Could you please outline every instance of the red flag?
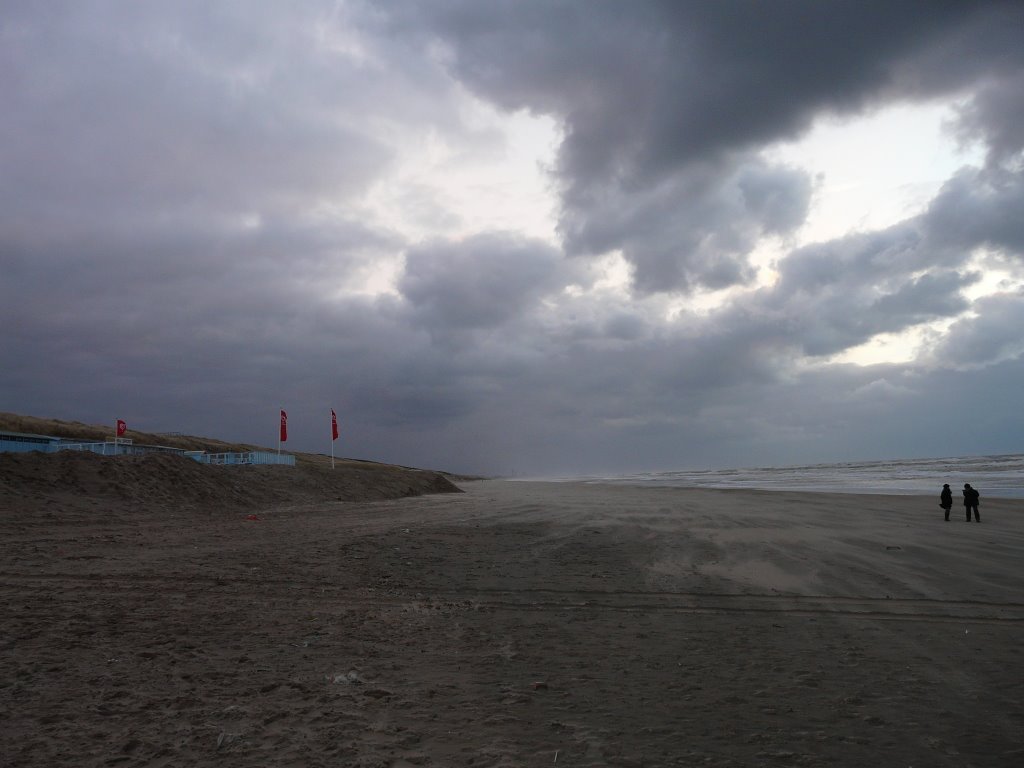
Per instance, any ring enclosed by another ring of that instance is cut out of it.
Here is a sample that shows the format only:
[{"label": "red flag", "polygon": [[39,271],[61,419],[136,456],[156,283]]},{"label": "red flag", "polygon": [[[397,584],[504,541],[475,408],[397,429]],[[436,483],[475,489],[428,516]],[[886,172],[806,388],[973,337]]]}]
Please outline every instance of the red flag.
[{"label": "red flag", "polygon": [[332,440],[337,440],[339,436],[339,432],[338,428],[337,417],[334,409],[331,410],[332,418]]},{"label": "red flag", "polygon": [[116,423],[116,436],[121,437],[126,433],[127,426],[125,421],[117,418]]},{"label": "red flag", "polygon": [[287,415],[283,408],[280,412],[280,442],[287,442]]}]

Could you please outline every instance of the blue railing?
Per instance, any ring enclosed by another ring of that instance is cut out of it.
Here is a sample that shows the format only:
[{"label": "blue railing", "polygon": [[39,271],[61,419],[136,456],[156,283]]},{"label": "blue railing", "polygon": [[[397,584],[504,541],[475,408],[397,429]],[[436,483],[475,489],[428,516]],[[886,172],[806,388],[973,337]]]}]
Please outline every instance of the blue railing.
[{"label": "blue railing", "polygon": [[43,436],[6,435],[0,442],[0,451],[38,451],[46,453],[53,453],[64,450],[89,452],[105,456],[142,455],[154,453],[169,453],[185,456],[201,463],[213,465],[274,465],[295,466],[295,456],[271,451],[247,451],[239,452],[207,453],[203,451],[189,451],[165,446],[145,445],[136,445],[127,439],[109,440],[105,442],[75,442]]},{"label": "blue railing", "polygon": [[214,465],[278,465],[295,466],[295,459],[293,455],[262,451],[250,451],[248,452],[207,453],[189,452],[185,454],[202,463]]}]

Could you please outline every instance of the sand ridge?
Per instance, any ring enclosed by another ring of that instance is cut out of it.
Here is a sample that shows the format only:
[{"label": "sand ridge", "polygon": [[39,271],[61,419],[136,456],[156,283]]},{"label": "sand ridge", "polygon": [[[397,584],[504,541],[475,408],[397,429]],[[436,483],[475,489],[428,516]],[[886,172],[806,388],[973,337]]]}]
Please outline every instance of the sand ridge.
[{"label": "sand ridge", "polygon": [[323,501],[366,501],[418,495],[425,493],[459,493],[459,489],[443,473],[364,462],[342,460],[334,470],[327,461],[300,460],[296,466],[208,466],[181,455],[154,453],[138,456],[105,457],[87,452],[61,451],[52,455],[36,452],[0,454],[0,492],[7,505],[16,505],[21,515],[30,515],[40,509],[64,509],[72,516],[88,505],[112,511],[143,508],[172,514],[189,509],[252,510],[278,504]]}]

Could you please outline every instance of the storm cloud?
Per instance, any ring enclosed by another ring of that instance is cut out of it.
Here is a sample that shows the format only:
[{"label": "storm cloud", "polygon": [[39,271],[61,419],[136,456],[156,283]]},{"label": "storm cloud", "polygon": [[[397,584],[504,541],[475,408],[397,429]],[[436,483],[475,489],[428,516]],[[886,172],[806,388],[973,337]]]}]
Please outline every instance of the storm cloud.
[{"label": "storm cloud", "polygon": [[[563,185],[562,229],[569,252],[603,252],[619,247],[636,268],[637,287],[647,291],[746,283],[750,278],[746,255],[759,235],[785,232],[803,222],[809,184],[783,169],[748,169],[749,153],[773,141],[800,135],[822,114],[851,115],[893,100],[923,99],[986,83],[962,118],[963,131],[989,139],[995,155],[1012,155],[1009,114],[992,121],[1000,91],[1017,87],[1022,57],[1017,33],[1022,11],[1008,3],[793,2],[766,4],[652,2],[627,6],[615,2],[509,3],[446,2],[426,5],[420,21],[449,47],[453,72],[481,95],[511,109],[521,108],[553,114],[565,123],[565,139],[559,154],[558,173]],[[754,190],[742,182],[757,174]]]},{"label": "storm cloud", "polygon": [[[274,442],[277,407],[287,407],[295,450],[327,451],[329,408],[342,418],[341,454],[471,472],[569,473],[1017,450],[1023,419],[1013,401],[1024,380],[1021,334],[1024,268],[1024,10],[1013,2],[832,3],[578,2],[305,2],[270,8],[239,2],[148,4],[93,1],[3,5],[0,20],[0,410],[107,423],[118,417],[143,430],[192,432],[265,444]],[[949,141],[980,148],[979,159],[941,180],[925,205],[892,223],[814,241],[804,235],[828,178],[771,154],[772,146],[805,138],[821,120],[851,122],[897,105],[946,104]],[[554,125],[555,148],[542,165],[553,212],[549,237],[529,228],[475,226],[496,181],[473,167],[510,154],[514,118]],[[850,362],[859,349],[897,338],[910,351],[885,361]],[[459,204],[444,195],[461,171]]]}]

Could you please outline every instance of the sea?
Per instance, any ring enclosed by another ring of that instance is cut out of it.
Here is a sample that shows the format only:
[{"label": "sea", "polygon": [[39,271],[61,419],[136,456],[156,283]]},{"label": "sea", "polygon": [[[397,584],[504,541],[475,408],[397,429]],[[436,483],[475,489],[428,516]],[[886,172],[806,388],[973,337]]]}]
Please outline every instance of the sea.
[{"label": "sea", "polygon": [[958,492],[968,482],[984,497],[1024,498],[1024,454],[1003,455],[917,459],[902,459],[735,469],[690,470],[565,478],[558,479],[583,482],[672,487],[692,487],[738,489],[794,490],[824,492],[904,495],[939,494],[944,483],[950,483],[956,503],[961,499]]}]

